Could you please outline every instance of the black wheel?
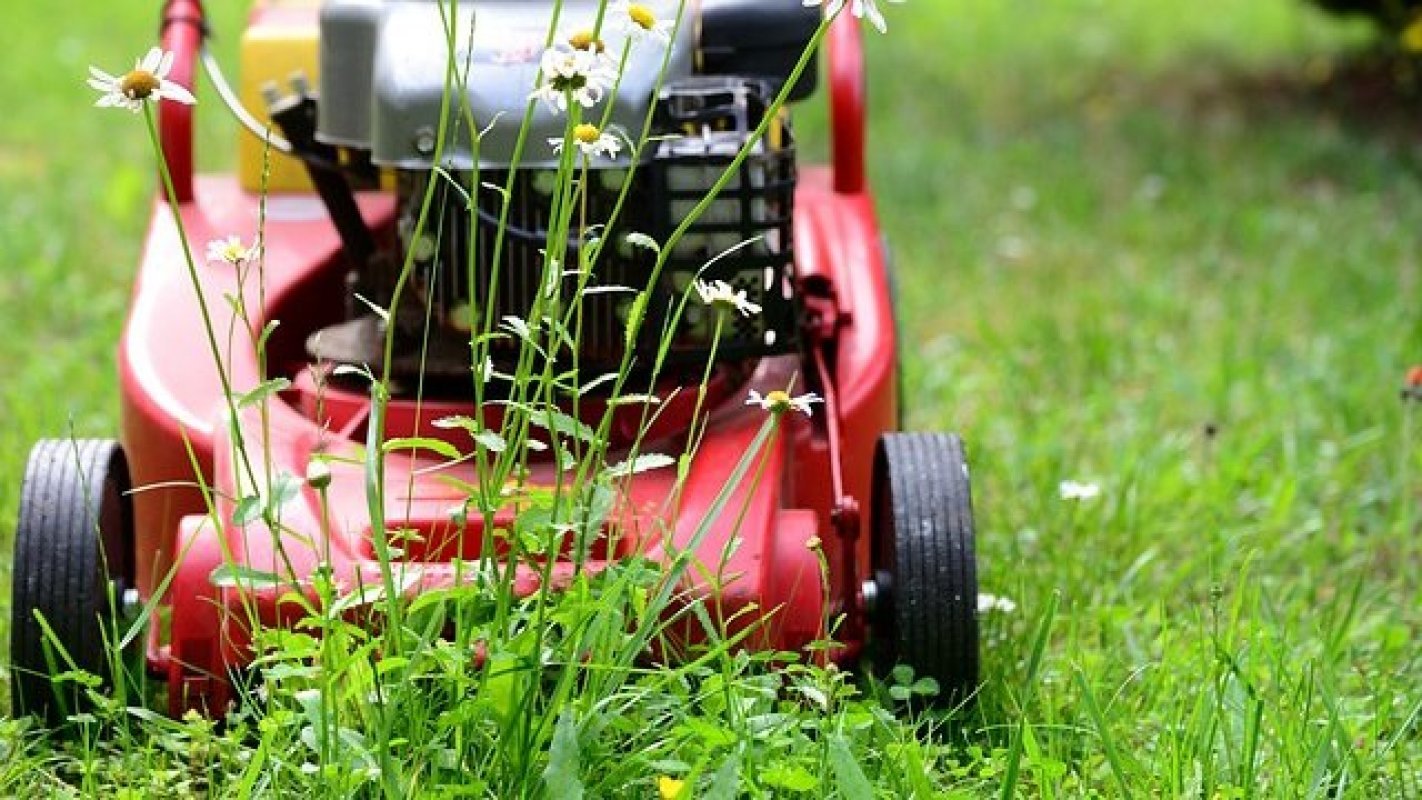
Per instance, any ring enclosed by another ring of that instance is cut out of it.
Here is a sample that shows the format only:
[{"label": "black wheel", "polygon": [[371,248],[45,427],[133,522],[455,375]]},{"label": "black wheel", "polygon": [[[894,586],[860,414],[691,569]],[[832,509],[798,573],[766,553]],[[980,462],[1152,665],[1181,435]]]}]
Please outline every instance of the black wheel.
[{"label": "black wheel", "polygon": [[[104,440],[42,440],[31,450],[23,482],[15,539],[11,628],[12,708],[16,715],[38,715],[53,724],[84,708],[83,694],[73,681],[52,683],[51,674],[77,668],[103,679],[106,690],[114,685],[115,669],[106,647],[114,628],[115,615],[132,606],[130,589],[134,587],[133,526],[129,471],[121,448],[116,442]],[[135,651],[143,646],[142,637],[136,637]]]},{"label": "black wheel", "polygon": [[875,459],[871,525],[874,537],[875,604],[870,623],[878,654],[913,667],[917,675],[935,678],[941,689],[936,702],[953,706],[972,699],[979,681],[979,641],[974,527],[968,469],[961,441],[954,435],[923,433],[887,433],[880,438]]}]

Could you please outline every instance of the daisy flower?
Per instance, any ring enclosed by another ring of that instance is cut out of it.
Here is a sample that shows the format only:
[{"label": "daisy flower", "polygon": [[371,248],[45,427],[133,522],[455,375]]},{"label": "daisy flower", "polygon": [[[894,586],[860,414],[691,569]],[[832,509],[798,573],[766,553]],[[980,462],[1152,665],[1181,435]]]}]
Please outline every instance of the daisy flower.
[{"label": "daisy flower", "polygon": [[668,20],[659,20],[648,4],[622,1],[617,4],[614,14],[620,19],[623,31],[634,41],[651,40],[667,45],[670,41],[672,22]]},{"label": "daisy flower", "polygon": [[1080,482],[1073,480],[1064,480],[1059,483],[1059,494],[1062,499],[1075,501],[1093,499],[1100,495],[1101,489],[1098,484],[1086,482]]},{"label": "daisy flower", "polygon": [[712,306],[720,311],[738,312],[744,316],[750,316],[760,313],[761,307],[747,299],[747,291],[737,290],[725,281],[717,280],[708,283],[697,280],[694,286],[703,303]]},{"label": "daisy flower", "polygon": [[[878,0],[803,0],[803,6],[824,6],[826,16],[833,18],[841,11],[846,4],[850,5],[851,13],[857,18],[867,18],[881,34],[887,31],[887,27],[885,21],[876,4]],[[904,0],[888,0],[888,2],[900,3]]]},{"label": "daisy flower", "polygon": [[658,795],[661,800],[678,800],[686,794],[686,781],[682,779],[677,779],[662,774],[658,779],[657,783],[658,787]]},{"label": "daisy flower", "polygon": [[[611,159],[616,158],[621,148],[621,143],[614,135],[600,130],[596,125],[584,123],[575,126],[572,132],[571,140],[577,147],[585,158],[599,156]],[[556,153],[561,153],[565,144],[565,138],[554,137],[547,139]]]},{"label": "daisy flower", "polygon": [[255,243],[249,247],[245,245],[240,237],[236,235],[232,235],[225,238],[213,240],[208,243],[206,254],[208,263],[221,264],[226,264],[237,267],[245,266],[256,257],[258,248]]},{"label": "daisy flower", "polygon": [[582,50],[565,43],[561,43],[545,51],[541,60],[542,84],[530,94],[531,98],[541,100],[555,113],[566,111],[570,100],[584,107],[591,107],[600,101],[616,76],[604,57],[592,49]]},{"label": "daisy flower", "polygon": [[146,100],[163,98],[190,105],[197,101],[187,89],[167,78],[172,68],[174,55],[154,46],[143,58],[136,61],[134,69],[120,76],[111,75],[93,66],[89,67],[91,77],[87,81],[89,86],[102,93],[94,105],[101,108],[108,107],[126,108],[135,113],[141,110]]},{"label": "daisy flower", "polygon": [[787,392],[779,390],[774,390],[763,396],[756,390],[751,390],[745,405],[756,405],[775,414],[781,414],[789,410],[799,411],[807,416],[812,414],[811,405],[815,403],[822,403],[823,399],[814,393],[808,393],[794,398]]},{"label": "daisy flower", "polygon": [[1007,596],[1001,596],[988,593],[979,593],[977,599],[977,614],[982,615],[994,612],[1000,612],[1006,614],[1013,613],[1017,608],[1016,602]]}]

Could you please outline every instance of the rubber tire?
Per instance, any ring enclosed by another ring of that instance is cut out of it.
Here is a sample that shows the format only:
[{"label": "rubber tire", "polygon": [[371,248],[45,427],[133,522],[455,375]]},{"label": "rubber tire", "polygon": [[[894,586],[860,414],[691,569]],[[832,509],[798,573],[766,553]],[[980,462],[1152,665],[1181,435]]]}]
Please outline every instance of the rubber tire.
[{"label": "rubber tire", "polygon": [[875,573],[881,600],[869,624],[878,648],[892,660],[913,667],[917,677],[934,677],[941,689],[934,702],[947,707],[971,702],[978,686],[980,663],[975,540],[970,481],[963,445],[957,435],[895,432],[882,435],[876,448],[871,524],[874,537]]},{"label": "rubber tire", "polygon": [[75,683],[54,684],[50,681],[51,658],[62,672],[68,667],[35,617],[40,613],[76,667],[101,678],[107,690],[115,679],[103,632],[111,621],[123,587],[134,587],[134,539],[130,473],[121,447],[112,440],[42,440],[31,450],[24,477],[14,544],[11,632],[11,693],[14,716],[34,715],[53,725],[63,722],[64,715],[86,708]]}]

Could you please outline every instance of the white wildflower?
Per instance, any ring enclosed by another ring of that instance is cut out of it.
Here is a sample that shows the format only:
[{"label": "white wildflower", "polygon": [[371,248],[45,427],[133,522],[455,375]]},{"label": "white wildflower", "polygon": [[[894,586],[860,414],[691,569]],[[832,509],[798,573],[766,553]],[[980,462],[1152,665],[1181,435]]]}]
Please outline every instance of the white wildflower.
[{"label": "white wildflower", "polygon": [[606,59],[592,49],[578,49],[564,42],[545,50],[541,61],[542,83],[529,97],[544,101],[554,113],[566,111],[570,100],[584,107],[591,107],[600,101],[616,76]]},{"label": "white wildflower", "polygon": [[780,414],[790,410],[798,411],[808,416],[812,414],[811,405],[815,403],[822,403],[823,399],[814,393],[808,393],[794,398],[787,392],[779,390],[774,390],[762,396],[757,390],[750,390],[746,405],[755,405],[773,413]]},{"label": "white wildflower", "polygon": [[612,13],[620,20],[623,31],[634,41],[650,40],[665,44],[670,43],[672,21],[658,19],[654,11],[646,4],[620,0]]},{"label": "white wildflower", "polygon": [[1073,480],[1062,480],[1059,485],[1059,494],[1062,499],[1076,501],[1093,499],[1100,495],[1101,489],[1098,484],[1086,482],[1080,482]]},{"label": "white wildflower", "polygon": [[323,459],[312,459],[307,466],[305,476],[306,484],[317,490],[327,489],[331,484],[333,475],[329,464]]},{"label": "white wildflower", "polygon": [[190,105],[196,104],[195,98],[187,89],[167,78],[172,68],[174,55],[154,46],[143,58],[136,61],[134,69],[120,76],[111,75],[93,66],[89,67],[91,77],[87,81],[89,86],[99,91],[101,95],[95,103],[97,107],[110,107],[125,108],[137,113],[148,99],[166,99]]},{"label": "white wildflower", "polygon": [[746,290],[737,290],[725,281],[717,280],[708,283],[698,280],[693,284],[702,302],[719,310],[738,312],[744,316],[752,316],[761,313],[761,306],[748,300]]},{"label": "white wildflower", "polygon": [[[572,132],[571,139],[585,158],[591,158],[597,156],[613,159],[619,154],[622,145],[618,138],[610,133],[601,131],[596,125],[584,123],[575,126]],[[556,153],[562,153],[566,139],[555,137],[547,139]]]},{"label": "white wildflower", "polygon": [[981,615],[993,612],[998,612],[1009,614],[1017,610],[1017,604],[1011,598],[987,593],[979,593],[977,600],[977,613]]},{"label": "white wildflower", "polygon": [[[803,6],[825,6],[825,16],[833,18],[849,3],[852,15],[858,18],[867,18],[881,34],[887,31],[887,27],[884,19],[876,4],[878,0],[803,0]],[[905,0],[886,0],[890,2],[901,3]]]},{"label": "white wildflower", "polygon": [[232,235],[224,238],[212,240],[208,243],[206,252],[207,262],[215,264],[226,264],[238,267],[245,266],[257,257],[258,248],[255,243],[250,247],[245,245],[239,236]]}]

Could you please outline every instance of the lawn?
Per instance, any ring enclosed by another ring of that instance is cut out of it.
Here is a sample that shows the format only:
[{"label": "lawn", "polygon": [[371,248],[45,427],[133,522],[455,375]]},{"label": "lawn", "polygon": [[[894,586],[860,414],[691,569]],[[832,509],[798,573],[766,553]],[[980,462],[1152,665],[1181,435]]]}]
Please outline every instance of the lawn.
[{"label": "lawn", "polygon": [[[917,0],[889,9],[889,35],[871,38],[874,184],[896,258],[911,428],[960,430],[973,458],[982,588],[1017,605],[985,617],[985,684],[975,711],[897,735],[921,737],[916,749],[886,733],[858,754],[883,797],[901,793],[885,770],[910,748],[944,796],[1082,797],[1402,797],[1422,795],[1422,405],[1398,399],[1406,368],[1422,361],[1422,139],[1416,98],[1405,98],[1356,57],[1370,33],[1291,0],[1069,0],[1027,5],[981,0]],[[86,64],[116,69],[147,47],[156,26],[156,3],[92,3],[81,18],[30,2],[14,6],[0,126],[0,367],[0,540],[8,552],[25,452],[39,436],[108,434],[117,427],[113,351],[153,186],[141,123],[121,113],[92,111]],[[3,794],[58,793],[61,779],[92,790],[107,781],[138,787],[164,784],[35,743],[19,722],[3,722]],[[227,165],[231,128],[211,101],[202,107],[205,165]],[[230,62],[241,13],[234,1],[217,10],[216,29]],[[178,756],[147,755],[137,763],[179,772],[201,738],[188,730]],[[1068,479],[1099,485],[1097,498],[1064,500],[1058,485]],[[816,794],[853,797],[853,788],[827,775]],[[234,777],[218,771],[197,784],[218,790]],[[644,780],[626,796],[653,796]]]}]

